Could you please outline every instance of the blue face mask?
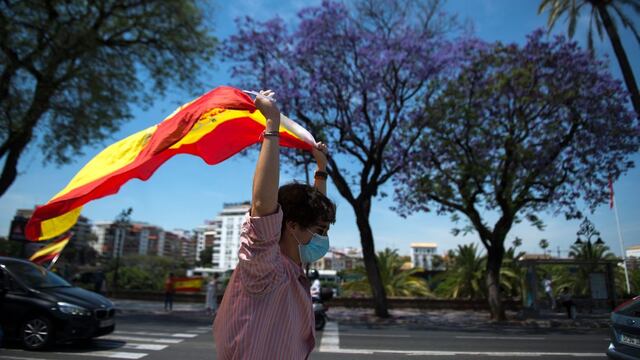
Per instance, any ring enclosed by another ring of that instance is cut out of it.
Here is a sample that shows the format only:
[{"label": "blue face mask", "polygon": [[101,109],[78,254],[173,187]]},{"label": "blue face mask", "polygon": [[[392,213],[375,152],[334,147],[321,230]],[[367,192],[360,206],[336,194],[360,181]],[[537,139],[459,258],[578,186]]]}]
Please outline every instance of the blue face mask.
[{"label": "blue face mask", "polygon": [[312,263],[320,259],[328,252],[329,248],[329,240],[328,236],[324,236],[317,234],[310,232],[312,231],[307,230],[312,234],[312,238],[308,244],[299,244],[299,250],[301,262],[306,263]]}]

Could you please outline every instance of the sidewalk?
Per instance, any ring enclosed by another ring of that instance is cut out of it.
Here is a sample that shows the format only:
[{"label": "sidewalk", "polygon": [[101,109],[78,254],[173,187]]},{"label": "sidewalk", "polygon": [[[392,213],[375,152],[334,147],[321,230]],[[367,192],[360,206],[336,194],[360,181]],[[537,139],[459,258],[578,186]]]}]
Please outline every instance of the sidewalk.
[{"label": "sidewalk", "polygon": [[[609,313],[599,313],[587,314],[579,313],[576,320],[567,319],[565,313],[558,312],[544,311],[536,319],[522,319],[518,313],[507,311],[507,322],[491,322],[488,312],[480,311],[397,309],[390,309],[391,318],[381,319],[375,316],[373,309],[357,308],[331,307],[327,314],[330,320],[345,324],[372,326],[412,326],[442,328],[485,328],[518,327],[548,329],[552,328],[583,329],[608,328],[610,323],[609,318]],[[205,313],[204,304],[196,303],[174,302],[172,312],[165,311],[163,301],[156,301],[115,299],[115,303],[118,314],[146,313],[144,314],[191,316],[201,317]]]}]

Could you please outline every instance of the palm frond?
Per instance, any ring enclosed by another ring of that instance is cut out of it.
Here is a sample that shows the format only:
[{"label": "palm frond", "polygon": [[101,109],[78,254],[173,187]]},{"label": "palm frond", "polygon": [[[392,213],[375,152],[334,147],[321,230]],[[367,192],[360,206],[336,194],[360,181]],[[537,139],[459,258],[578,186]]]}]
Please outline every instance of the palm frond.
[{"label": "palm frond", "polygon": [[636,13],[640,14],[640,2],[637,0],[618,0],[619,2],[620,3],[626,6],[630,6]]},{"label": "palm frond", "polygon": [[[611,6],[620,19],[622,23],[624,28],[628,29],[633,33],[635,37],[637,42],[640,43],[640,36],[637,29],[635,25],[617,4],[612,3]],[[640,2],[638,5],[638,10],[640,10]]]}]

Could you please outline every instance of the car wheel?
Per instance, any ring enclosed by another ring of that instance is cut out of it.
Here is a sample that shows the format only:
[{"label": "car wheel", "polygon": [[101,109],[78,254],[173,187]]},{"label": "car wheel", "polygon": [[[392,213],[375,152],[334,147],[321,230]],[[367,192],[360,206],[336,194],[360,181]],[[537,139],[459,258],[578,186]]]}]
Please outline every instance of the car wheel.
[{"label": "car wheel", "polygon": [[43,316],[37,316],[28,319],[22,324],[20,337],[24,347],[29,350],[39,350],[45,348],[52,342],[53,336],[53,331],[52,322],[47,318]]}]

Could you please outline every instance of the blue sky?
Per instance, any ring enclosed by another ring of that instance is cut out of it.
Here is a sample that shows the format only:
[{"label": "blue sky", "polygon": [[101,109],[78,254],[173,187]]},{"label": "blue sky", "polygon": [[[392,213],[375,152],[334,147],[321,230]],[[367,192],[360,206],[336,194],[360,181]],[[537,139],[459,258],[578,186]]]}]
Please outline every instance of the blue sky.
[{"label": "blue sky", "polygon": [[[256,156],[235,157],[215,166],[208,166],[198,158],[186,155],[179,155],[168,161],[146,182],[133,180],[123,186],[118,194],[86,204],[82,214],[94,221],[111,220],[124,208],[133,207],[133,220],[148,222],[169,229],[191,229],[214,217],[221,209],[223,203],[249,200]],[[71,164],[58,168],[53,165],[44,165],[38,148],[32,145],[20,160],[19,176],[7,193],[0,200],[0,234],[7,235],[10,222],[17,208],[31,208],[36,204],[44,203],[65,186],[77,171],[106,145],[159,122],[179,105],[192,99],[186,94],[175,93],[156,100],[154,106],[147,110],[135,109],[134,119],[113,135],[112,141],[86,148],[86,155]],[[477,36],[485,40],[523,43],[526,34],[546,25],[546,15],[537,15],[537,1],[489,0],[450,0],[446,6],[446,10],[472,22]],[[455,237],[449,232],[453,226],[448,217],[431,214],[419,214],[403,219],[389,209],[393,202],[387,199],[374,202],[370,218],[377,249],[387,247],[398,248],[401,254],[408,254],[411,242],[437,242],[441,253],[462,243],[479,242],[474,234]],[[209,15],[213,33],[221,39],[235,32],[234,18],[246,15],[264,19],[278,15],[286,20],[295,21],[296,12],[306,5],[319,3],[319,1],[279,1],[238,0],[212,4]],[[509,243],[516,235],[524,240],[523,249],[529,252],[541,252],[538,243],[541,238],[549,239],[554,256],[559,248],[564,256],[576,237],[579,221],[566,221],[563,216],[555,217],[551,214],[541,214],[546,226],[544,231],[537,230],[526,224],[519,224],[512,229],[508,238]],[[626,246],[640,244],[640,193],[638,189],[640,170],[634,168],[615,184],[621,227]],[[361,246],[352,208],[330,184],[329,195],[338,205],[338,219],[330,233],[332,246]],[[605,205],[589,216],[601,233],[603,239],[615,252],[619,253],[618,239],[613,212]],[[622,32],[622,38],[637,79],[640,72],[640,48],[629,32]],[[209,88],[234,83],[222,66],[210,70],[212,76],[206,81]],[[597,53],[602,56],[608,53],[611,71],[619,77],[618,66],[607,39],[596,42]],[[584,45],[587,21],[585,13],[578,27],[575,39]],[[281,182],[304,178],[302,174],[282,174]],[[566,26],[560,22],[555,32],[565,32]],[[640,156],[634,155],[633,160],[640,164]],[[634,22],[640,24],[636,16]]]}]

